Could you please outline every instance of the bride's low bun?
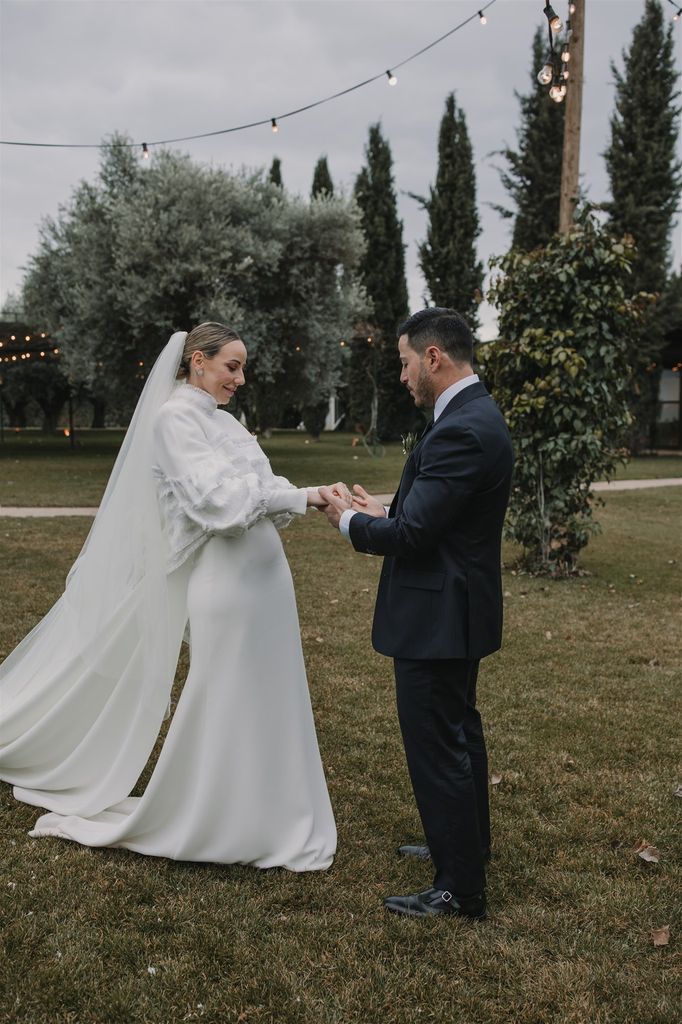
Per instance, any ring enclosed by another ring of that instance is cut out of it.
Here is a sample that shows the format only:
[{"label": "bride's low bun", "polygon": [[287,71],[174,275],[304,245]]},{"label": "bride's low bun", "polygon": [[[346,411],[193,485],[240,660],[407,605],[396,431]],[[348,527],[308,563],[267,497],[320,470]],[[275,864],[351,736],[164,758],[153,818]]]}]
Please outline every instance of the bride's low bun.
[{"label": "bride's low bun", "polygon": [[179,380],[187,379],[190,374],[190,365],[192,353],[200,350],[207,359],[213,359],[223,346],[229,342],[242,339],[231,327],[215,322],[206,322],[195,327],[188,333],[176,377]]}]

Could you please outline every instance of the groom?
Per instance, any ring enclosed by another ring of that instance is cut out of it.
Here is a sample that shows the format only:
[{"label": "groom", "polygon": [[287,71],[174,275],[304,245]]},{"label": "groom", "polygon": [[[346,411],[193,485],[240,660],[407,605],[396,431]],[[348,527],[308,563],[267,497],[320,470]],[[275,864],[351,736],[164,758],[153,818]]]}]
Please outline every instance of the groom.
[{"label": "groom", "polygon": [[428,308],[415,313],[398,330],[402,380],[419,408],[433,409],[433,419],[407,459],[397,493],[388,509],[356,484],[352,507],[325,487],[319,491],[328,503],[326,517],[348,537],[357,551],[384,556],[375,609],[372,639],[375,650],[394,659],[398,715],[411,779],[428,846],[401,846],[400,855],[432,860],[436,872],[432,887],[416,894],[386,898],[386,909],[411,916],[456,915],[480,920],[486,916],[484,863],[490,852],[487,755],[480,715],[476,709],[476,688],[479,660],[500,648],[502,628],[500,550],[502,527],[509,495],[513,463],[511,439],[501,413],[473,370],[473,340],[465,320],[452,309]]}]

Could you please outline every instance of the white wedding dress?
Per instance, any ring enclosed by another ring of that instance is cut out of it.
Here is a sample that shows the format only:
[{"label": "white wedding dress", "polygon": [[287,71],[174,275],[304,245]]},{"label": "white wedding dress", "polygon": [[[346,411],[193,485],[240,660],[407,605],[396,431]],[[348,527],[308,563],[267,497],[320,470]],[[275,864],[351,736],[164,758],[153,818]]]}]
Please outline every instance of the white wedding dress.
[{"label": "white wedding dress", "polygon": [[[302,871],[329,868],[336,848],[336,831],[318,748],[306,679],[292,579],[277,530],[306,509],[306,492],[275,476],[255,438],[204,391],[180,383],[155,415],[150,444],[166,564],[168,596],[164,637],[175,659],[188,622],[191,666],[156,765],[142,797],[128,796],[154,745],[172,682],[167,671],[156,672],[155,647],[140,632],[142,598],[136,597],[142,583],[121,582],[125,599],[99,629],[96,649],[73,655],[59,642],[53,666],[37,665],[41,627],[55,614],[68,632],[69,619],[60,602],[27,639],[7,661],[7,680],[0,679],[0,777],[14,784],[16,798],[52,810],[38,819],[31,836],[57,836],[95,847],[122,847],[144,854],[182,860],[245,864]],[[161,683],[145,683],[144,664],[152,666]]]}]

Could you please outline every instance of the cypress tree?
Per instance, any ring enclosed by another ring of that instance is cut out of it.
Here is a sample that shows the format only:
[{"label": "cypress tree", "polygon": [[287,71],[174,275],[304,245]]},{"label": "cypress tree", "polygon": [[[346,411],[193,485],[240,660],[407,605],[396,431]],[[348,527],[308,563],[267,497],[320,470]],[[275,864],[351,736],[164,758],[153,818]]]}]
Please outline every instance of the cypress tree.
[{"label": "cypress tree", "polygon": [[361,214],[361,225],[368,245],[359,267],[362,282],[374,306],[369,330],[366,336],[354,339],[351,352],[350,401],[351,416],[356,421],[369,425],[372,387],[369,374],[376,378],[379,394],[379,433],[383,440],[397,437],[410,427],[414,419],[414,406],[406,390],[400,383],[400,368],[395,330],[408,313],[408,298],[406,282],[402,223],[398,217],[390,145],[382,134],[380,124],[370,126],[368,143],[365,151],[366,163],[357,178],[354,192]]},{"label": "cypress tree", "polygon": [[537,74],[547,57],[548,46],[544,28],[537,28],[532,42],[531,91],[527,96],[516,94],[521,110],[521,124],[517,131],[517,149],[505,148],[499,152],[507,161],[508,169],[500,171],[501,180],[516,207],[516,212],[498,206],[494,208],[505,217],[515,217],[511,247],[528,251],[546,244],[554,233],[558,231],[564,124],[564,103],[557,104],[549,98],[547,88],[538,83]]},{"label": "cypress tree", "polygon": [[281,171],[281,161],[278,157],[274,157],[272,163],[269,174],[269,180],[274,184],[280,187],[283,187],[283,183]]},{"label": "cypress tree", "polygon": [[[646,0],[644,15],[634,30],[629,52],[623,52],[623,71],[612,65],[616,88],[615,111],[611,119],[611,139],[605,157],[610,180],[612,201],[605,206],[609,212],[609,227],[616,236],[631,235],[635,240],[636,256],[633,266],[633,289],[663,296],[668,285],[670,269],[670,237],[682,185],[681,164],[676,158],[676,146],[679,135],[679,112],[672,23],[665,27],[663,11],[658,0]],[[653,306],[646,323],[641,341],[629,355],[637,380],[631,408],[637,422],[630,442],[633,448],[652,443],[654,439],[661,352],[665,342],[665,301]]]},{"label": "cypress tree", "polygon": [[429,216],[426,241],[419,246],[419,261],[433,305],[454,307],[467,319],[474,332],[478,326],[477,310],[483,276],[483,267],[476,257],[476,239],[481,232],[476,203],[476,183],[472,149],[464,112],[456,107],[455,96],[452,92],[446,99],[445,112],[441,121],[438,145],[438,165],[435,187],[430,187],[428,199],[416,197]]},{"label": "cypress tree", "polygon": [[334,195],[334,188],[328,165],[326,156],[321,156],[317,162],[314,172],[311,193],[311,197],[313,198],[321,194]]}]

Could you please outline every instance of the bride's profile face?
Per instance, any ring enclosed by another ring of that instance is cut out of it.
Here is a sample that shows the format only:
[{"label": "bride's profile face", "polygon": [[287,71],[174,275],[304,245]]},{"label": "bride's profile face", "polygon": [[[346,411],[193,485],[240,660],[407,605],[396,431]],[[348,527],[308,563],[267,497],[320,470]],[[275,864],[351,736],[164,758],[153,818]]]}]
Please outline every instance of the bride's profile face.
[{"label": "bride's profile face", "polygon": [[246,348],[241,340],[234,340],[226,343],[212,358],[206,358],[202,352],[195,353],[192,359],[192,369],[191,382],[209,393],[220,406],[230,402],[237,389],[245,383],[244,371],[247,358]]}]

